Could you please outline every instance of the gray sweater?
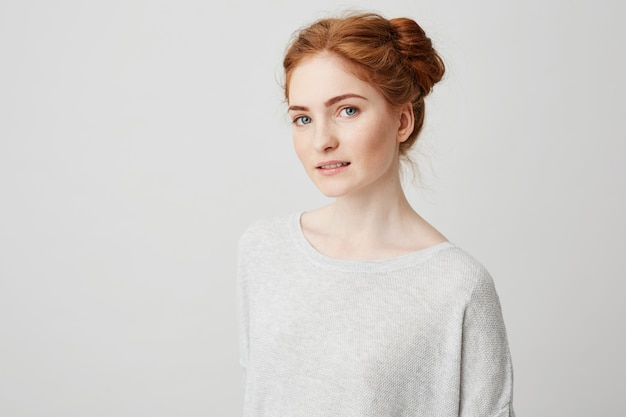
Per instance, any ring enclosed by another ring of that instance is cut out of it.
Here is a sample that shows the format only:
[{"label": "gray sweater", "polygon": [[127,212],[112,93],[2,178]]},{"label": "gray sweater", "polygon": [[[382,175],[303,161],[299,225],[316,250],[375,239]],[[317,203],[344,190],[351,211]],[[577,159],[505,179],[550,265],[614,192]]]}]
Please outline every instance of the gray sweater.
[{"label": "gray sweater", "polygon": [[238,253],[238,311],[240,326],[240,359],[245,371],[244,417],[458,417],[512,417],[512,367],[499,300],[491,276],[480,263],[452,243],[443,243],[428,249],[390,259],[371,261],[338,260],[321,254],[308,243],[299,225],[299,213],[255,222],[240,237]]}]

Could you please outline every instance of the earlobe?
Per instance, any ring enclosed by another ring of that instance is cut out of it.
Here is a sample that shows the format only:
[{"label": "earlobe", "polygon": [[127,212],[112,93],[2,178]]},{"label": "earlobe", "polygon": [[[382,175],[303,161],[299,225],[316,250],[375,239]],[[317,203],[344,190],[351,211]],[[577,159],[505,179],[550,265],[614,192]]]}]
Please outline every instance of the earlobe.
[{"label": "earlobe", "polygon": [[413,109],[411,103],[408,103],[401,107],[399,114],[400,120],[398,132],[398,143],[404,142],[408,139],[410,135],[413,131],[415,121],[414,116]]}]

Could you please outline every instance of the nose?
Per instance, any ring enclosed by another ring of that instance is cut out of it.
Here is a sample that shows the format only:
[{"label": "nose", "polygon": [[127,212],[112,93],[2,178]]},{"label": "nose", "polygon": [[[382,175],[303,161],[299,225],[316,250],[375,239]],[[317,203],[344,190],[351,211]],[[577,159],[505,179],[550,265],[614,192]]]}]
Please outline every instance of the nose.
[{"label": "nose", "polygon": [[327,123],[318,123],[315,127],[313,142],[314,149],[319,152],[326,152],[335,148],[338,146],[338,142],[337,137],[333,128]]}]

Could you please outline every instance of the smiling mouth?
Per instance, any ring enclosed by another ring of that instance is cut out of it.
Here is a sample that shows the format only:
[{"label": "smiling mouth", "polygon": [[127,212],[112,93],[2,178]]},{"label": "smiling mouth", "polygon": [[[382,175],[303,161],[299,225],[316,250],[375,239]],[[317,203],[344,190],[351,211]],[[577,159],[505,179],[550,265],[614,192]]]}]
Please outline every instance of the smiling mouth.
[{"label": "smiling mouth", "polygon": [[349,165],[351,163],[349,162],[336,162],[338,163],[327,164],[316,167],[318,169],[333,169],[338,168]]}]

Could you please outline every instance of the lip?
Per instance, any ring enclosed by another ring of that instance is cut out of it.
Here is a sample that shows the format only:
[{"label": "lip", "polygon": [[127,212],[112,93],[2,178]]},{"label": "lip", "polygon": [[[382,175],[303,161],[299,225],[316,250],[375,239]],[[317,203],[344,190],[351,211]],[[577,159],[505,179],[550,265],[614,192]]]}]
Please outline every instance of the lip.
[{"label": "lip", "polygon": [[316,164],[315,169],[323,175],[327,175],[328,176],[337,174],[346,170],[350,166],[350,162],[346,161],[336,160],[332,160],[330,161],[326,161]]}]

